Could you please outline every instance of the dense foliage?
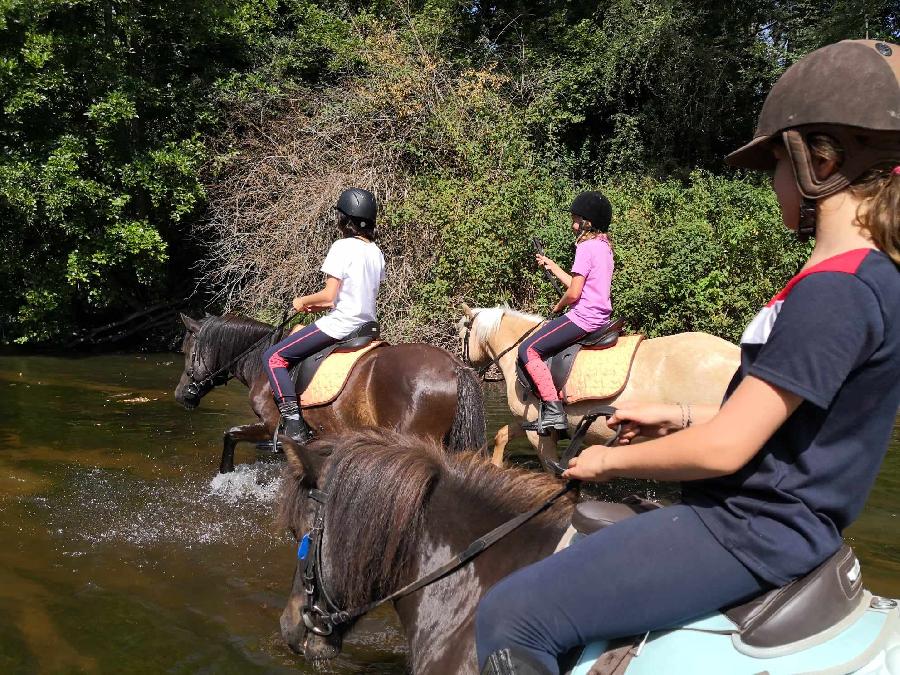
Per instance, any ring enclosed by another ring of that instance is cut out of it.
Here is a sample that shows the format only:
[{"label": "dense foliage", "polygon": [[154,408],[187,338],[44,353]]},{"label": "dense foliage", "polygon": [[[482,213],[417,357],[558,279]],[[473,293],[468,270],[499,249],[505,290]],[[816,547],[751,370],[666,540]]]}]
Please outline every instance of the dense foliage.
[{"label": "dense foliage", "polygon": [[[530,236],[539,235],[561,262],[572,255],[564,208],[578,189],[601,186],[615,203],[616,306],[634,326],[654,334],[701,328],[733,339],[748,314],[795,268],[803,251],[782,233],[769,189],[755,178],[726,174],[720,158],[749,137],[764,93],[783,68],[808,50],[843,37],[898,37],[900,27],[893,3],[884,0],[715,3],[702,0],[498,3],[453,0],[320,3],[298,0],[219,1],[1,0],[0,5],[0,245],[0,341],[59,341],[70,333],[133,317],[142,332],[170,319],[145,310],[181,302],[191,294],[258,313],[280,307],[292,287],[285,275],[309,280],[331,232],[324,224],[324,207],[343,182],[364,182],[386,197],[383,224],[395,279],[384,300],[396,336],[448,339],[453,305],[461,299],[483,305],[502,302],[544,310],[553,293],[531,264]],[[299,258],[233,263],[254,245],[268,251],[289,230]],[[328,150],[299,157],[314,139]]]}]

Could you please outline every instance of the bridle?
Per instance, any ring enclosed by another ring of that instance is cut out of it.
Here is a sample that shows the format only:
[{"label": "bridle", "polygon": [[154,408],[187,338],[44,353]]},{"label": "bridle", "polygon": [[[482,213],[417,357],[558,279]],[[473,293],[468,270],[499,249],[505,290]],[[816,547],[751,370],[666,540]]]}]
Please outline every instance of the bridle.
[{"label": "bridle", "polygon": [[469,344],[473,324],[476,317],[464,320],[463,325],[465,332],[463,339],[462,354],[463,363],[473,369],[479,377],[484,378],[488,370],[495,365],[499,368],[499,363],[500,359],[512,350],[516,348],[526,339],[546,323],[546,321],[539,323],[528,330],[509,346],[503,350],[495,357],[488,356],[488,362],[480,366],[476,366],[471,360]]},{"label": "bridle", "polygon": [[[226,384],[233,376],[229,374],[228,369],[233,362],[211,373],[203,360],[201,338],[203,326],[195,335],[195,343],[191,352],[191,364],[185,372],[190,381],[184,388],[185,398],[199,400],[215,387]],[[198,370],[198,364],[203,367],[203,372],[210,373],[202,379],[198,380],[195,376]]]},{"label": "bridle", "polygon": [[322,636],[331,635],[336,627],[354,620],[383,604],[400,599],[448,575],[464,565],[510,533],[547,509],[562,496],[576,488],[580,481],[571,480],[537,507],[506,522],[473,542],[462,552],[449,560],[437,569],[383,598],[360,607],[345,610],[341,609],[328,593],[321,566],[321,552],[325,521],[324,506],[329,493],[313,489],[309,490],[308,497],[317,503],[312,530],[303,536],[298,545],[298,558],[303,564],[303,581],[305,601],[301,614],[305,627],[312,633]]},{"label": "bridle", "polygon": [[[563,486],[538,506],[505,522],[474,541],[464,550],[436,569],[381,599],[356,608],[341,609],[328,592],[322,569],[322,549],[325,526],[325,507],[330,493],[313,488],[308,491],[307,498],[316,502],[312,529],[301,538],[297,551],[298,562],[303,564],[302,576],[305,599],[301,614],[304,625],[311,632],[320,636],[330,636],[336,627],[358,618],[383,604],[398,600],[439,580],[455,571],[479,555],[487,549],[547,509],[561,497],[579,486],[580,480],[568,480]],[[550,464],[557,476],[561,475],[570,459],[578,455],[582,448],[584,436],[592,423],[600,416],[610,417],[616,410],[609,406],[600,406],[583,417],[573,434],[571,442],[563,454],[560,464]],[[618,439],[623,426],[620,422],[615,434],[605,445],[613,445]],[[326,487],[330,481],[330,475],[325,482]]]},{"label": "bridle", "polygon": [[[185,372],[190,381],[184,388],[185,398],[198,401],[215,387],[227,384],[235,375],[230,372],[230,368],[237,362],[280,331],[300,313],[296,312],[288,317],[286,312],[280,324],[275,327],[221,367],[210,373],[202,357],[202,348],[201,337],[204,326],[194,335],[195,343],[191,353],[191,364]],[[198,364],[203,367],[203,371],[208,373],[205,378],[197,380],[196,376]]]}]

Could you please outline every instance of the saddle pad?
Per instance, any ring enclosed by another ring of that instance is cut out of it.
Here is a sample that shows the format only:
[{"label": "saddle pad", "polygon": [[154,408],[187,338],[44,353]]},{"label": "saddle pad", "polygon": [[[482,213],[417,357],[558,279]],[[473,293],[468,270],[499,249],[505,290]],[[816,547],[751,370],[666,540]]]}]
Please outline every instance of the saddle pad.
[{"label": "saddle pad", "polygon": [[636,350],[644,335],[620,336],[616,345],[605,349],[582,348],[578,353],[562,392],[562,397],[565,403],[573,403],[585,400],[606,399],[617,395],[625,388]]},{"label": "saddle pad", "polygon": [[363,355],[385,343],[381,341],[374,341],[363,347],[350,351],[335,350],[320,365],[308,387],[301,393],[300,402],[302,408],[325,405],[332,402],[341,392],[355,364]]}]

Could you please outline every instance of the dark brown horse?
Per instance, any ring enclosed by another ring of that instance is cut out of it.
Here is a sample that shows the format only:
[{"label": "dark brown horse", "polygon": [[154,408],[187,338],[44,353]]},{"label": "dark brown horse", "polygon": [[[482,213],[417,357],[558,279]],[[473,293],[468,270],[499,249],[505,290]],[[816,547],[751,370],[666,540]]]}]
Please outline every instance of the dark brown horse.
[{"label": "dark brown horse", "polygon": [[[318,502],[308,496],[312,487],[323,491],[324,526],[320,560],[322,581],[331,599],[341,609],[364,607],[436,569],[494,527],[544,502],[563,483],[544,474],[495,467],[484,457],[470,453],[447,454],[431,442],[397,434],[369,431],[329,439],[301,448],[298,456],[303,467],[290,464],[286,470],[279,509],[281,524],[288,526],[298,541],[309,528]],[[574,500],[567,496],[464,566],[444,578],[393,603],[410,645],[410,663],[413,673],[478,673],[474,645],[474,617],[478,601],[492,585],[513,571],[551,554],[566,530]],[[281,618],[282,636],[292,649],[312,659],[334,657],[353,621],[337,625],[332,634],[324,638],[307,631],[301,614],[305,599],[303,576],[299,563],[290,596]]]},{"label": "dark brown horse", "polygon": [[[341,393],[331,404],[304,410],[304,418],[317,433],[332,433],[365,427],[381,427],[428,438],[452,451],[475,449],[484,446],[485,432],[483,394],[474,373],[446,351],[426,344],[400,344],[379,347],[363,355],[355,366]],[[234,471],[234,448],[239,441],[264,441],[272,439],[281,418],[261,363],[261,353],[281,336],[272,334],[273,326],[237,315],[210,316],[198,321],[181,315],[187,330],[183,342],[185,368],[175,392],[175,399],[189,409],[195,408],[212,384],[196,390],[190,382],[202,382],[258,341],[263,342],[229,366],[227,372],[249,388],[250,405],[260,422],[236,426],[225,431],[220,473]]]}]

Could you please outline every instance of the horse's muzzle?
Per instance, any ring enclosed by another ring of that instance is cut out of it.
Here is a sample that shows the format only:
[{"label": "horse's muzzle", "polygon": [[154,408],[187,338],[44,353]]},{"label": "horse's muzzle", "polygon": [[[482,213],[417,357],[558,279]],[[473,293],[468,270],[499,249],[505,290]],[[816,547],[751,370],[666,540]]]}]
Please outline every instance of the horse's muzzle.
[{"label": "horse's muzzle", "polygon": [[293,652],[303,656],[310,661],[335,658],[341,651],[341,637],[333,634],[327,637],[318,635],[306,629],[303,620],[294,623],[286,610],[280,618],[281,636]]}]

